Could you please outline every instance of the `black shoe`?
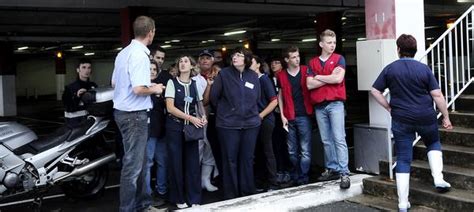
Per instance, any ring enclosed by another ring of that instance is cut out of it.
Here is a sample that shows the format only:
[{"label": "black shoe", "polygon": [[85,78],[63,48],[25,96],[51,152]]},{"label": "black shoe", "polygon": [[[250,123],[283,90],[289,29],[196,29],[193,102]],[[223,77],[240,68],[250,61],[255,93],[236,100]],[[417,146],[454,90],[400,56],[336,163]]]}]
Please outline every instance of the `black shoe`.
[{"label": "black shoe", "polygon": [[331,170],[326,170],[325,172],[321,174],[321,176],[317,178],[317,181],[325,181],[336,180],[340,178],[340,174]]},{"label": "black shoe", "polygon": [[342,177],[341,175],[340,188],[342,189],[346,189],[350,188],[351,182],[350,184],[350,179],[348,175],[343,175]]}]

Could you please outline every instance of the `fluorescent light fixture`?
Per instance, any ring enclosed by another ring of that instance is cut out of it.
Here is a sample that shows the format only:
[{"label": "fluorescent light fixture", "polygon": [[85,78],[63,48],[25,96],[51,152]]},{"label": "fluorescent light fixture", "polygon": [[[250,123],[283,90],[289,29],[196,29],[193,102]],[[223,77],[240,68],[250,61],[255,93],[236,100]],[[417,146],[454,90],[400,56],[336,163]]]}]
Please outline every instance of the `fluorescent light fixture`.
[{"label": "fluorescent light fixture", "polygon": [[474,3],[474,0],[457,0],[458,3]]},{"label": "fluorescent light fixture", "polygon": [[246,32],[245,30],[238,30],[240,31],[236,31],[228,32],[224,33],[224,36],[236,35],[237,34],[242,34]]},{"label": "fluorescent light fixture", "polygon": [[123,49],[122,47],[119,47],[115,49],[115,50],[119,51]]},{"label": "fluorescent light fixture", "polygon": [[168,48],[172,47],[172,45],[162,45],[161,48],[165,48],[163,49]]},{"label": "fluorescent light fixture", "polygon": [[18,50],[25,50],[29,48],[28,46],[22,46],[24,47],[19,47]]},{"label": "fluorescent light fixture", "polygon": [[53,46],[49,47],[47,47],[43,50],[50,50],[58,48],[57,46]]},{"label": "fluorescent light fixture", "polygon": [[207,43],[209,41],[201,41],[201,43]]},{"label": "fluorescent light fixture", "polygon": [[180,40],[174,39],[176,40],[171,40],[171,42],[176,43],[180,42]]},{"label": "fluorescent light fixture", "polygon": [[427,26],[423,29],[427,30],[425,29],[433,29],[441,27],[439,26]]},{"label": "fluorescent light fixture", "polygon": [[300,41],[305,42],[313,42],[318,40],[315,38],[309,38],[307,39],[303,39]]},{"label": "fluorescent light fixture", "polygon": [[238,40],[239,43],[243,42],[243,40]]},{"label": "fluorescent light fixture", "polygon": [[362,41],[366,40],[366,38],[357,38],[358,41]]},{"label": "fluorescent light fixture", "polygon": [[344,42],[347,40],[344,38],[342,38],[341,41]]},{"label": "fluorescent light fixture", "polygon": [[273,38],[272,40],[271,38],[271,42],[277,42],[281,40],[277,38]]},{"label": "fluorescent light fixture", "polygon": [[342,19],[340,20],[346,20],[348,18],[344,16],[340,18]]},{"label": "fluorescent light fixture", "polygon": [[84,47],[81,45],[77,46],[74,46],[70,49],[81,49]]},{"label": "fluorescent light fixture", "polygon": [[83,55],[87,56],[91,56],[96,54],[93,52],[88,52]]},{"label": "fluorescent light fixture", "polygon": [[210,42],[215,42],[215,40],[211,39],[206,41]]},{"label": "fluorescent light fixture", "polygon": [[163,43],[167,44],[171,43],[171,41],[166,41]]}]

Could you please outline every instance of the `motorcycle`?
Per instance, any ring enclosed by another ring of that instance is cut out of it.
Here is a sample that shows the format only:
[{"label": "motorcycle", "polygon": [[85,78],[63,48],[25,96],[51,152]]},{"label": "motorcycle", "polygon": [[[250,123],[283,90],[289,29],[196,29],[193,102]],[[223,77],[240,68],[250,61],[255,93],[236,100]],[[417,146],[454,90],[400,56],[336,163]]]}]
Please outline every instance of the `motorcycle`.
[{"label": "motorcycle", "polygon": [[21,194],[26,194],[30,193],[35,195],[35,201],[46,190],[54,185],[60,185],[66,196],[83,198],[96,195],[104,189],[108,175],[107,163],[115,160],[115,153],[109,153],[104,146],[105,142],[101,137],[101,133],[107,126],[111,119],[113,110],[112,106],[113,88],[99,88],[87,92],[83,95],[82,100],[89,114],[87,119],[78,126],[73,128],[65,125],[44,138],[39,139],[35,133],[25,126],[15,122],[6,122],[0,123],[0,200]]}]

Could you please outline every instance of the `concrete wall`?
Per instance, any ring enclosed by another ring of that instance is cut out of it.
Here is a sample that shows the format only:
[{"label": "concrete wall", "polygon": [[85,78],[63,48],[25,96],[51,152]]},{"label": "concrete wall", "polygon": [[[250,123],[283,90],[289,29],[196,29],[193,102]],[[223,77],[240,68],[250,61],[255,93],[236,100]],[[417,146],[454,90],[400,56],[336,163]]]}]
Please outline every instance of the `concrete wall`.
[{"label": "concrete wall", "polygon": [[[34,96],[36,91],[36,95],[52,95],[56,94],[56,80],[55,63],[53,59],[49,60],[45,59],[32,59],[17,63],[16,90],[17,96],[27,96]],[[91,80],[95,82],[100,86],[104,86],[109,85],[113,69],[113,60],[92,60],[93,73],[92,74]],[[76,67],[78,60],[76,59],[66,60],[66,70],[65,83],[68,84],[76,79]]]}]

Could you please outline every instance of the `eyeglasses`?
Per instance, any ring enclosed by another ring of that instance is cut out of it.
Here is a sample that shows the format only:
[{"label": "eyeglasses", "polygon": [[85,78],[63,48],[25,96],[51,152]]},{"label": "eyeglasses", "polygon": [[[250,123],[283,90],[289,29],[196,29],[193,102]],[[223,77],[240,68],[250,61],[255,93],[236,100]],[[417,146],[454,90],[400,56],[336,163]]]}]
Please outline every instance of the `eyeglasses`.
[{"label": "eyeglasses", "polygon": [[234,52],[233,57],[245,57],[245,55],[241,53],[235,53]]}]

